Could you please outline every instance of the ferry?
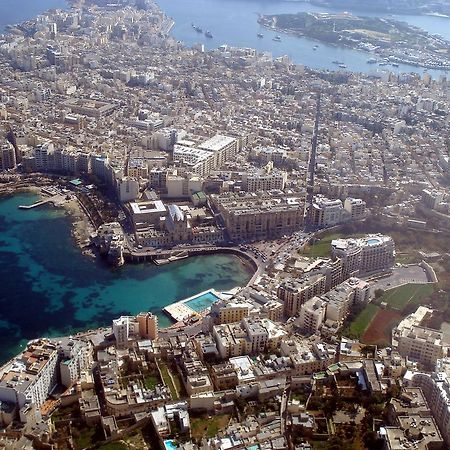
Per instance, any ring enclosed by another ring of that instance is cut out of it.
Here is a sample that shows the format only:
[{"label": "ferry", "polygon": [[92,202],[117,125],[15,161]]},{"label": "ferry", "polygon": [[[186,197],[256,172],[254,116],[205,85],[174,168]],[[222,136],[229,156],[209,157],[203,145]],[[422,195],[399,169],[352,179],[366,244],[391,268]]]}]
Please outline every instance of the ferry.
[{"label": "ferry", "polygon": [[208,38],[213,38],[213,36],[211,32],[207,30],[206,32],[205,30],[205,36]]},{"label": "ferry", "polygon": [[277,35],[278,36],[275,36],[272,40],[277,42],[281,42],[281,37]]},{"label": "ferry", "polygon": [[262,38],[265,36],[263,34],[259,33],[257,35],[258,38]]}]

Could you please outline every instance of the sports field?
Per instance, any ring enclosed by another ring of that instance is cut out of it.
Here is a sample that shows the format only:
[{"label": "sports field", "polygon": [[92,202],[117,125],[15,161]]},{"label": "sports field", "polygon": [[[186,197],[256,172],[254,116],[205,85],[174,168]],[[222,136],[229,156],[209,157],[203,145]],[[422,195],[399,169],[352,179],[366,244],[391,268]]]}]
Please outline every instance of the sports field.
[{"label": "sports field", "polygon": [[359,339],[363,334],[370,323],[380,309],[376,304],[369,303],[360,313],[350,325],[348,329],[349,335],[351,337],[357,338]]},{"label": "sports field", "polygon": [[376,314],[362,335],[361,341],[368,344],[387,346],[391,344],[391,333],[393,328],[400,322],[403,317],[399,312],[392,309],[380,309]]},{"label": "sports field", "polygon": [[[350,324],[344,332],[346,336],[360,339],[362,343],[382,345],[389,345],[391,338],[391,331],[407,314],[402,312],[406,307],[412,304],[418,306],[424,303],[424,300],[432,294],[436,287],[432,284],[407,284],[402,286],[385,291],[383,295],[366,306]],[[386,303],[386,307],[380,307],[381,303]]]},{"label": "sports field", "polygon": [[399,287],[387,290],[379,300],[379,302],[384,302],[391,308],[402,311],[408,303],[412,303],[418,305],[433,292],[435,288],[433,284],[407,284]]}]

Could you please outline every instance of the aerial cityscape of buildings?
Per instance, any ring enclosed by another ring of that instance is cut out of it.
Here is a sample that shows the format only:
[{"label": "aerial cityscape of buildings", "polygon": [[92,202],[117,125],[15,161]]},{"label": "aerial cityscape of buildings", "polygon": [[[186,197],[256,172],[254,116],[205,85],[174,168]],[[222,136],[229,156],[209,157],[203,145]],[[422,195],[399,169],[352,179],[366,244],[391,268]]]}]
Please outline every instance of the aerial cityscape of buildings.
[{"label": "aerial cityscape of buildings", "polygon": [[42,199],[24,210],[75,198],[91,224],[87,235],[77,243],[112,266],[144,262],[162,265],[194,255],[225,252],[239,256],[254,272],[248,284],[221,293],[212,289],[163,307],[174,325],[162,328],[154,311],[121,315],[105,327],[56,338],[35,338],[0,369],[0,446],[7,449],[158,448],[165,450],[294,450],[355,448],[436,450],[450,448],[450,341],[445,314],[426,300],[435,292],[445,293],[446,261],[441,253],[421,251],[419,260],[409,260],[404,250],[408,232],[431,235],[446,253],[450,230],[449,157],[450,79],[382,71],[376,77],[356,73],[315,71],[249,48],[223,46],[207,53],[201,45],[188,49],[169,35],[174,22],[151,0],[122,0],[116,3],[85,0],[66,10],[51,10],[0,35],[0,192],[13,194],[20,188],[39,187]]}]

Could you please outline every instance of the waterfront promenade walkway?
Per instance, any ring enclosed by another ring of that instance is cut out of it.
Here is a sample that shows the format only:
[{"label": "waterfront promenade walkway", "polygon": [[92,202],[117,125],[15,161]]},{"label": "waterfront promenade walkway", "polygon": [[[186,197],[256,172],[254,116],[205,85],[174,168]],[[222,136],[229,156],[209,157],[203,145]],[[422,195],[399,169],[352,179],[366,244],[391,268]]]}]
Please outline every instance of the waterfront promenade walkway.
[{"label": "waterfront promenade walkway", "polygon": [[125,248],[124,253],[125,259],[138,262],[148,260],[163,259],[168,260],[182,251],[190,256],[221,253],[233,254],[237,256],[251,264],[255,272],[247,284],[250,284],[254,282],[256,278],[262,274],[266,265],[261,259],[256,258],[251,254],[236,247],[228,247],[210,246],[197,246],[167,249],[141,249],[137,250],[135,249]]}]

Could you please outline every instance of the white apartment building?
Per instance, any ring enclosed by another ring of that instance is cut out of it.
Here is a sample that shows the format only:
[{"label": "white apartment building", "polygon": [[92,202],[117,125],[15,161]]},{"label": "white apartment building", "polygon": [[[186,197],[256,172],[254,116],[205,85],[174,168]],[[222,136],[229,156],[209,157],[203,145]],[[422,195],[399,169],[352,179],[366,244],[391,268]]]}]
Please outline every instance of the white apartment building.
[{"label": "white apartment building", "polygon": [[321,328],[322,324],[325,319],[327,303],[318,297],[314,297],[303,304],[299,314],[298,325],[301,330],[306,333],[315,333]]},{"label": "white apartment building", "polygon": [[202,176],[208,175],[211,171],[216,168],[216,160],[214,154],[211,152],[203,149],[177,144],[175,144],[173,152],[173,161],[191,170],[195,173]]},{"label": "white apartment building", "polygon": [[90,343],[78,340],[74,340],[65,338],[63,340],[58,342],[58,352],[60,360],[59,367],[61,382],[64,386],[69,387],[80,379],[82,371],[89,369],[92,365],[93,360],[92,357],[92,346]]},{"label": "white apartment building", "polygon": [[134,316],[122,316],[119,318],[113,320],[112,328],[114,336],[116,340],[116,344],[118,348],[124,348],[128,346],[131,337],[138,335],[139,331],[139,323]]},{"label": "white apartment building", "polygon": [[357,302],[359,303],[368,301],[370,292],[370,287],[368,283],[357,278],[350,278],[325,294],[320,297],[327,302],[326,320],[330,320],[335,322],[342,323],[350,311],[353,305]]},{"label": "white apartment building", "polygon": [[439,331],[434,330],[419,326],[414,325],[409,328],[403,328],[399,333],[395,333],[395,337],[397,344],[397,348],[396,349],[401,356],[406,357],[412,360],[419,362],[427,367],[434,368],[438,359],[443,358],[443,333]]},{"label": "white apartment building", "polygon": [[423,373],[415,373],[412,378],[413,385],[421,388],[424,394],[438,427],[447,446],[450,445],[450,380],[446,374],[441,372],[429,374]]},{"label": "white apartment building", "polygon": [[343,216],[343,206],[341,200],[330,200],[321,195],[314,196],[314,199],[312,213],[312,219],[314,226],[319,227],[324,227],[333,226],[338,224],[342,222]]},{"label": "white apartment building", "polygon": [[290,279],[284,281],[277,289],[277,296],[284,302],[284,312],[286,316],[291,317],[297,314],[304,303],[315,296],[320,296],[326,292],[326,276],[321,274],[317,274],[308,276],[298,281]]},{"label": "white apartment building", "polygon": [[263,169],[251,171],[244,173],[242,178],[244,191],[253,192],[265,191],[275,189],[284,190],[287,179],[287,173],[283,171],[273,168],[273,162],[269,162]]},{"label": "white apartment building", "polygon": [[436,209],[438,205],[444,201],[445,195],[444,193],[436,190],[426,189],[425,188],[422,192],[422,200],[425,206],[431,209]]},{"label": "white apartment building", "polygon": [[198,176],[185,177],[176,175],[172,175],[168,174],[166,180],[166,185],[167,191],[166,198],[184,198],[189,197],[193,194],[202,191],[203,185],[203,179]]},{"label": "white apartment building", "polygon": [[344,209],[349,215],[352,220],[356,220],[361,219],[365,217],[366,207],[366,202],[360,199],[349,197],[344,200]]},{"label": "white apartment building", "polygon": [[282,338],[286,336],[286,332],[269,319],[259,319],[245,318],[240,322],[229,324],[215,325],[213,328],[213,336],[216,342],[219,353],[222,358],[227,358],[258,353],[265,350],[274,350],[280,345]]},{"label": "white apartment building", "polygon": [[120,202],[124,203],[136,200],[139,196],[139,183],[136,178],[129,177],[125,177],[117,180],[117,187],[118,195]]},{"label": "white apartment building", "polygon": [[16,166],[16,155],[14,146],[8,142],[6,142],[0,146],[0,170],[5,170],[14,169]]},{"label": "white apartment building", "polygon": [[239,142],[236,138],[228,136],[218,134],[199,145],[199,149],[208,151],[214,155],[214,167],[216,168],[222,166],[226,161],[230,160],[235,157],[238,152],[239,148]]},{"label": "white apartment building", "polygon": [[249,342],[249,347],[250,353],[256,353],[263,352],[266,348],[269,336],[268,330],[263,326],[263,322],[261,320],[255,319],[244,318],[242,322],[246,331]]},{"label": "white apartment building", "polygon": [[25,351],[15,359],[11,367],[8,372],[2,374],[0,382],[0,401],[12,404],[19,409],[26,407],[26,405],[34,404],[37,408],[41,407],[47,399],[49,395],[56,386],[58,381],[58,367],[59,355],[55,344],[44,339],[30,343]]}]

